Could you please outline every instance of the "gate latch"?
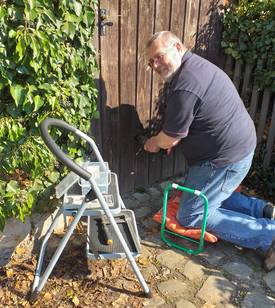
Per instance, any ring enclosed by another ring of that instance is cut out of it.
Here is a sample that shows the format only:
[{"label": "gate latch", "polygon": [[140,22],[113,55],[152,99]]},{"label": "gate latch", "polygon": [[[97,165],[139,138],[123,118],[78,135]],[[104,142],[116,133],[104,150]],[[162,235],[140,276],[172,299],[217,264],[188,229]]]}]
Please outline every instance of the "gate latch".
[{"label": "gate latch", "polygon": [[99,28],[99,32],[100,36],[106,36],[106,26],[113,26],[113,22],[111,21],[107,21],[107,17],[108,17],[106,9],[100,9],[99,14],[99,22],[98,24]]}]

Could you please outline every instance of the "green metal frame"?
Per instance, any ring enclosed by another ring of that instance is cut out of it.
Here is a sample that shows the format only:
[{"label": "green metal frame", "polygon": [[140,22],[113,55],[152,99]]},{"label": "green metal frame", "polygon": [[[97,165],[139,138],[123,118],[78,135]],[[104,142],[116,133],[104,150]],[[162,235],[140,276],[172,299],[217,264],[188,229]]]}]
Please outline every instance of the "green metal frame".
[{"label": "green metal frame", "polygon": [[[166,244],[170,246],[186,252],[190,254],[196,255],[203,251],[204,243],[204,238],[206,226],[208,211],[208,200],[206,196],[200,191],[192,189],[173,183],[168,184],[164,190],[163,209],[162,217],[161,232],[161,238]],[[166,224],[167,206],[168,197],[170,189],[174,189],[193,194],[202,198],[204,202],[204,211],[202,224],[201,229],[201,233],[200,240],[195,240],[168,230],[165,228]],[[190,242],[197,244],[197,249],[190,249],[179,245],[166,238],[165,233],[171,234],[179,238],[184,239]]]}]

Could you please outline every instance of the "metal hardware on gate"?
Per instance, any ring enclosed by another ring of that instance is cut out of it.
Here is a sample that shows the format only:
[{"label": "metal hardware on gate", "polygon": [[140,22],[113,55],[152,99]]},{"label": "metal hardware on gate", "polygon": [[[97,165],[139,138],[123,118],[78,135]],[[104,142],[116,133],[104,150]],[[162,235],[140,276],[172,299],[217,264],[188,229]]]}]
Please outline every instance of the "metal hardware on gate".
[{"label": "metal hardware on gate", "polygon": [[107,21],[107,17],[108,17],[106,9],[100,9],[99,14],[99,23],[98,21],[99,32],[100,36],[106,36],[106,26],[113,26],[113,22],[111,21]]}]

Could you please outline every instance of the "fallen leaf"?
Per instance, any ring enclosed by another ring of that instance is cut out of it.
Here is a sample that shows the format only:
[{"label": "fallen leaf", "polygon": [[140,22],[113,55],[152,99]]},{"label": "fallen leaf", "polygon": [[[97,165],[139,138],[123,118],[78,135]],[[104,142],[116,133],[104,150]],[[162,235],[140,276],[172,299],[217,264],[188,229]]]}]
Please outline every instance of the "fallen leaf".
[{"label": "fallen leaf", "polygon": [[44,299],[47,301],[53,300],[52,299],[52,295],[48,292],[47,291],[44,295]]},{"label": "fallen leaf", "polygon": [[67,296],[72,298],[74,296],[74,292],[73,289],[70,289],[66,291],[66,294]]},{"label": "fallen leaf", "polygon": [[21,255],[25,253],[26,252],[25,248],[21,247],[17,247],[15,250],[15,253]]},{"label": "fallen leaf", "polygon": [[139,257],[138,259],[138,263],[144,266],[148,266],[150,263],[149,259],[145,257]]},{"label": "fallen leaf", "polygon": [[79,301],[79,300],[76,295],[75,295],[72,300],[72,301],[76,307],[77,306],[78,306],[80,302]]},{"label": "fallen leaf", "polygon": [[31,273],[27,273],[26,275],[29,280],[33,281],[34,277],[35,276]]},{"label": "fallen leaf", "polygon": [[118,308],[119,308],[126,304],[128,300],[128,296],[125,294],[120,294],[119,298],[115,300],[112,304],[113,307]]},{"label": "fallen leaf", "polygon": [[8,269],[7,268],[6,273],[7,278],[11,278],[12,277],[14,273],[13,269]]}]

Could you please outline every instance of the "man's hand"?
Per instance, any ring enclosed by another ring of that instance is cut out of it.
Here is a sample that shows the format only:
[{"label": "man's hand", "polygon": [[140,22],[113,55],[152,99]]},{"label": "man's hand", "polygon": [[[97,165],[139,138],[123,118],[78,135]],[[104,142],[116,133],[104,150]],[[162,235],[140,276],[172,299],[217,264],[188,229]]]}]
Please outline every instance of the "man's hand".
[{"label": "man's hand", "polygon": [[156,153],[160,151],[160,147],[158,147],[156,143],[156,138],[154,137],[152,137],[146,141],[144,145],[144,150],[149,152]]}]

